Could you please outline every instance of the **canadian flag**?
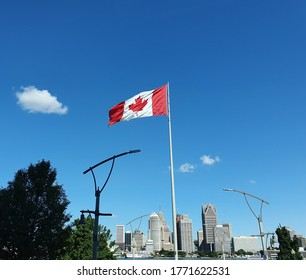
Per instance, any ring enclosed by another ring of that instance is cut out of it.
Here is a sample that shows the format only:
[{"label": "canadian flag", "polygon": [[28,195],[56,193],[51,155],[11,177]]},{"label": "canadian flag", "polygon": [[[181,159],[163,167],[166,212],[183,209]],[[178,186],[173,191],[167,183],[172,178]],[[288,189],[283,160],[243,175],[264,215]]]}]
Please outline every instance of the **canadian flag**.
[{"label": "canadian flag", "polygon": [[159,115],[168,115],[167,102],[167,84],[161,87],[153,90],[147,91],[142,92],[125,101],[118,104],[113,107],[109,110],[109,121],[108,126],[109,126],[121,121],[128,121],[135,118],[147,117]]}]

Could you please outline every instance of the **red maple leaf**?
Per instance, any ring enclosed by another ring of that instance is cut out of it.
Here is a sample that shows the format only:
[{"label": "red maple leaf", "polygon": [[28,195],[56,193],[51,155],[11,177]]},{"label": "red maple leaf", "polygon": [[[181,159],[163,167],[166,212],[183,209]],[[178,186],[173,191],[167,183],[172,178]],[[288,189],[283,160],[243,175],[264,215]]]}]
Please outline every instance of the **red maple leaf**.
[{"label": "red maple leaf", "polygon": [[137,112],[143,110],[143,109],[146,105],[148,101],[147,100],[142,98],[139,95],[139,97],[135,99],[135,103],[134,103],[130,105],[129,104],[129,109],[133,111],[133,112]]}]

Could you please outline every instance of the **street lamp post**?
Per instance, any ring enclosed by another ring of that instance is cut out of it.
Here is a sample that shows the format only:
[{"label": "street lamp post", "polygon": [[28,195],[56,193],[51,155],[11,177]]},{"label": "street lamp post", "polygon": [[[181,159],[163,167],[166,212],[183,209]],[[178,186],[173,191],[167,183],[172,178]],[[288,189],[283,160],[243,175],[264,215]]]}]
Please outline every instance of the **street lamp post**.
[{"label": "street lamp post", "polygon": [[[141,151],[139,150],[130,150],[130,151],[116,155],[113,156],[109,158],[98,163],[84,171],[83,174],[85,174],[89,172],[89,170],[92,174],[94,180],[95,194],[96,199],[95,206],[95,211],[85,210],[81,210],[82,215],[81,216],[81,221],[84,220],[84,213],[94,214],[95,216],[94,228],[93,235],[93,260],[97,260],[97,253],[99,244],[98,239],[98,234],[99,216],[112,216],[112,214],[108,213],[100,213],[100,195],[103,190],[105,187],[111,175],[114,165],[116,157],[117,158],[128,154],[137,153]],[[93,171],[95,168],[111,160],[112,160],[112,164],[109,173],[103,186],[101,189],[97,186],[95,175]]]},{"label": "street lamp post", "polygon": [[[228,191],[235,192],[242,194],[243,194],[247,204],[252,213],[257,220],[258,221],[260,234],[259,235],[261,239],[262,246],[264,258],[267,260],[268,260],[267,250],[265,245],[264,238],[265,233],[263,232],[262,217],[262,207],[264,203],[269,205],[270,204],[266,201],[258,197],[248,193],[230,188],[223,188],[224,191]],[[258,214],[257,216],[251,207],[247,199],[247,196],[249,196],[261,201],[260,212],[259,216]]]}]

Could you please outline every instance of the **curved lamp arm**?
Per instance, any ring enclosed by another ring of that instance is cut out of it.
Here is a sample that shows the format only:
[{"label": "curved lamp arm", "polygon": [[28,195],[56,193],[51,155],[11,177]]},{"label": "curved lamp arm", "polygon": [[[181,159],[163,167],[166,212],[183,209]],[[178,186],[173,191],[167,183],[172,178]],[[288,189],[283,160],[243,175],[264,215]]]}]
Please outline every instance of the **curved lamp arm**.
[{"label": "curved lamp arm", "polygon": [[[140,152],[142,150],[136,149],[138,150],[131,150],[127,152],[126,152],[116,155],[113,156],[94,165],[95,166],[90,167],[82,173],[84,174],[84,175],[90,171],[92,171],[91,172],[93,176],[95,188],[95,192],[99,191],[101,193],[105,187],[111,175],[114,165],[115,159],[122,156],[129,154],[136,153]],[[113,161],[112,164],[110,171],[105,182],[103,186],[100,191],[97,185],[95,175],[93,171],[93,169],[94,169],[99,166],[109,161],[111,160]]]},{"label": "curved lamp arm", "polygon": [[101,192],[102,192],[106,185],[110,177],[113,170],[114,165],[115,161],[115,158],[113,158],[112,164],[108,175],[106,180],[103,186],[100,191]]},{"label": "curved lamp arm", "polygon": [[[230,188],[223,188],[224,191],[230,191],[239,193],[243,194],[247,204],[252,213],[255,217],[257,219],[261,218],[262,216],[262,209],[263,203],[268,204],[269,204],[268,202],[254,195],[241,191]],[[247,199],[247,196],[253,197],[254,198],[260,201],[261,201],[260,214],[260,216],[258,217],[253,210],[250,205]]]}]

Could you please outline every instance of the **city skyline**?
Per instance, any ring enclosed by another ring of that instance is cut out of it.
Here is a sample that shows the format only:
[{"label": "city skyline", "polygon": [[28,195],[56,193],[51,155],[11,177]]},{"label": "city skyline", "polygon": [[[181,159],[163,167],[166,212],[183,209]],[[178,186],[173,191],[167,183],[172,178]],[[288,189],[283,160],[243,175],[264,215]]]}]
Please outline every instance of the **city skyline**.
[{"label": "city skyline", "polygon": [[[276,259],[279,248],[279,244],[277,238],[277,234],[273,232],[268,233],[264,233],[264,239],[265,245],[262,244],[260,236],[257,234],[249,236],[244,235],[234,236],[231,223],[221,224],[218,223],[216,206],[210,204],[206,204],[201,206],[202,221],[203,229],[197,230],[197,238],[194,238],[192,221],[187,214],[177,214],[176,218],[176,222],[178,251],[193,254],[196,252],[204,252],[207,254],[215,252],[221,253],[223,259],[229,256],[234,256],[240,249],[250,253],[251,255],[255,254],[254,259],[259,258],[259,254],[264,259]],[[141,216],[140,218],[148,216],[147,235],[139,227],[132,231],[125,231],[125,236],[129,236],[128,241],[123,244],[120,241],[115,243],[121,249],[117,254],[128,253],[129,257],[136,255],[147,257],[152,254],[155,254],[161,251],[174,251],[174,234],[170,230],[161,210],[157,213],[153,212],[149,215]],[[287,226],[285,226],[292,240],[295,239],[301,251],[304,255],[306,238]],[[116,225],[121,230],[117,230],[116,240],[121,240],[123,234],[122,229],[123,225]],[[118,239],[117,234],[120,234]]]},{"label": "city skyline", "polygon": [[[150,214],[143,215],[136,218],[124,225],[127,229],[129,225],[131,227],[125,232],[132,232],[136,230],[142,232],[147,236],[149,236],[149,229],[147,225],[146,220],[144,221],[145,217],[148,217],[148,222],[150,217],[153,213],[157,218],[162,213],[163,220],[169,228],[170,232],[173,233],[172,225],[172,221],[169,215],[168,220],[164,218],[164,214],[162,209],[159,209],[158,213],[154,211]],[[252,217],[252,213],[250,211],[250,218],[254,219],[254,221],[257,225],[257,229],[254,233],[248,234],[243,232],[238,235],[233,234],[233,226],[231,221],[222,222],[218,222],[218,217],[214,222],[214,218],[209,218],[213,220],[211,228],[209,228],[209,235],[212,239],[215,234],[215,227],[222,226],[229,227],[228,232],[229,236],[242,237],[246,236],[259,235],[258,222]],[[200,222],[201,225],[198,229],[193,226],[192,235],[194,240],[198,240],[198,231],[201,230],[203,231],[203,209],[206,207],[211,208],[212,206],[213,211],[210,208],[210,216],[212,211],[218,213],[216,206],[212,203],[207,203],[201,205],[198,216],[201,217]],[[183,213],[177,212],[177,216],[176,223],[177,223],[179,217],[187,216],[192,221],[194,219],[190,217],[188,213]],[[297,234],[305,237],[303,234],[297,231],[289,225],[280,225],[285,226],[292,229]],[[268,234],[268,240],[272,235],[272,233],[267,231],[263,231]],[[116,236],[114,234],[113,239],[115,240]],[[276,237],[275,231],[273,231],[273,232]],[[199,224],[199,221],[196,222]],[[266,239],[266,236],[263,238]],[[245,209],[249,211],[251,210]],[[258,242],[260,241],[258,238]]]},{"label": "city skyline", "polygon": [[[195,241],[198,241],[199,250],[213,251],[219,249],[221,252],[220,244],[227,242],[224,250],[229,252],[231,248],[229,244],[233,236],[232,231],[232,225],[229,223],[220,225],[215,217],[216,211],[216,207],[211,204],[205,204],[201,206],[202,212],[202,222],[203,228],[201,229],[194,229],[192,223],[192,219],[190,219],[188,214],[177,213],[176,220],[178,247],[180,251],[192,252],[191,248],[195,247]],[[140,226],[133,228],[132,225],[130,230],[126,230],[126,227],[132,223],[124,225],[116,225],[116,235],[115,237],[116,243],[120,248],[121,242],[117,241],[121,240],[123,233],[121,228],[125,229],[125,234],[129,233],[133,236],[134,235],[143,234],[146,238],[147,241],[152,240],[154,245],[153,247],[155,251],[160,251],[162,248],[166,250],[173,250],[173,231],[170,230],[169,223],[165,219],[162,210],[157,211],[148,215],[144,215],[137,218],[132,221]],[[208,234],[203,235],[203,230],[208,215],[209,224]],[[138,221],[147,216],[147,222],[141,227]],[[200,242],[206,239],[208,240],[205,245]],[[202,232],[201,241],[199,235],[199,231]],[[206,245],[211,243],[212,244],[209,249]],[[245,237],[245,235],[235,236],[238,237]],[[259,240],[257,237],[258,246],[259,248]],[[117,235],[119,231],[119,239],[118,239]],[[140,249],[141,245],[136,248]],[[203,216],[203,212],[207,213]],[[144,246],[144,242],[142,242],[142,246]],[[214,244],[216,241],[218,244]]]},{"label": "city skyline", "polygon": [[[84,175],[84,170],[114,155],[138,149],[142,151],[116,159],[112,173],[101,195],[100,212],[114,214],[100,218],[100,224],[110,229],[115,239],[116,225],[125,225],[137,217],[162,209],[171,231],[173,230],[170,174],[168,116],[160,116],[137,119],[108,126],[110,108],[142,92],[153,90],[169,83],[176,207],[177,213],[188,214],[193,223],[194,238],[195,231],[202,228],[200,209],[202,204],[216,204],[219,224],[231,223],[234,236],[258,234],[258,223],[249,210],[241,193],[223,192],[223,188],[232,188],[252,194],[270,203],[263,205],[263,232],[274,232],[279,224],[290,227],[306,237],[305,204],[302,198],[306,196],[305,149],[306,138],[305,81],[306,70],[305,1],[272,0],[268,1],[221,0],[211,1],[195,0],[115,1],[26,1],[10,0],[0,4],[1,43],[0,60],[0,84],[1,104],[0,188],[5,188],[13,179],[16,172],[42,160],[49,160],[57,172],[57,183],[62,185],[70,202],[67,212],[71,214],[71,222],[80,217],[80,210],[95,209],[94,181],[90,172]],[[111,168],[111,161],[94,169],[97,185],[102,187]],[[256,214],[260,212],[260,201],[249,199]]]}]

